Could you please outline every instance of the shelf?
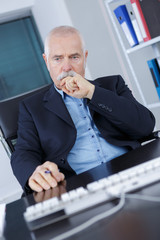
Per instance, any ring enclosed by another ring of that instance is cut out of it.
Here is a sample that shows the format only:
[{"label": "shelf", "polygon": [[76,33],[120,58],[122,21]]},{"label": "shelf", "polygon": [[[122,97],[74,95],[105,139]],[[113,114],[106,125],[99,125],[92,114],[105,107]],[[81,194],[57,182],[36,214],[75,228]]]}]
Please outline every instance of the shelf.
[{"label": "shelf", "polygon": [[[137,73],[133,67],[132,61],[130,53],[138,53],[135,51],[141,51],[139,50],[144,49],[147,47],[152,47],[153,53],[155,57],[155,58],[160,56],[160,36],[157,37],[145,42],[143,42],[136,46],[131,48],[131,47],[127,49],[123,41],[122,35],[122,31],[120,34],[120,29],[114,14],[113,13],[113,9],[112,3],[115,3],[115,7],[119,5],[121,3],[125,4],[125,2],[129,2],[131,0],[103,0],[107,11],[114,28],[116,35],[117,33],[117,38],[120,45],[121,45],[124,56],[127,62],[132,75],[136,86],[138,91],[141,98],[141,103],[152,111],[153,110],[159,111],[160,109],[160,101],[159,101],[152,103],[147,103],[144,93],[140,85],[139,80],[137,76]],[[150,49],[145,49],[148,50]]]},{"label": "shelf", "polygon": [[160,42],[160,36],[157,37],[152,39],[146,42],[144,42],[132,48],[126,50],[127,54],[128,54],[132,53],[136,51],[144,48],[152,45],[156,43]]},{"label": "shelf", "polygon": [[118,2],[120,0],[106,0],[108,4],[112,3],[113,2]]},{"label": "shelf", "polygon": [[160,107],[160,102],[157,103],[149,104],[148,103],[148,108],[151,109],[155,108]]}]

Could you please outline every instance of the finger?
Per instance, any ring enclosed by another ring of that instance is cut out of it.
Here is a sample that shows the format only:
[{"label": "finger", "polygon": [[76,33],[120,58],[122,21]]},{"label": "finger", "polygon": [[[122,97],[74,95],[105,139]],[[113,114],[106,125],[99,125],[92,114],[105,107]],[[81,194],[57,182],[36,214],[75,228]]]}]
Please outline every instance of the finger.
[{"label": "finger", "polygon": [[69,77],[65,77],[65,78],[61,80],[60,85],[63,86],[67,84],[65,83],[72,82],[74,81],[74,77],[68,76]]},{"label": "finger", "polygon": [[59,171],[58,166],[54,163],[50,162],[46,162],[44,165],[44,167],[45,167],[49,170],[51,171],[51,176],[56,179],[57,182],[63,181],[64,179],[64,174]]},{"label": "finger", "polygon": [[52,171],[51,172],[52,176],[56,179],[57,182],[59,182],[63,181],[65,177],[63,173],[59,172],[59,170],[55,172],[54,170]]},{"label": "finger", "polygon": [[72,82],[70,81],[66,81],[65,87],[68,91],[72,92]]},{"label": "finger", "polygon": [[65,86],[66,82],[64,78],[62,81],[61,79],[60,85],[61,87]]},{"label": "finger", "polygon": [[65,86],[61,88],[63,92],[64,92],[68,95],[73,97],[77,97],[75,96],[75,92],[78,92],[79,90],[79,88],[75,88],[67,90],[69,89],[65,88],[67,87]]},{"label": "finger", "polygon": [[65,177],[65,176],[62,172],[61,174],[61,181],[64,181]]},{"label": "finger", "polygon": [[59,182],[63,181],[65,177],[63,173],[59,172],[59,169],[58,172],[52,172],[52,174],[57,181],[58,182]]},{"label": "finger", "polygon": [[30,188],[34,191],[39,192],[43,191],[43,189],[39,184],[34,181],[34,179],[29,179],[28,184]]},{"label": "finger", "polygon": [[49,186],[53,188],[57,186],[57,181],[54,177],[53,175],[52,177],[52,172],[49,170],[50,171],[43,169],[40,171],[40,173]]},{"label": "finger", "polygon": [[70,82],[66,82],[66,88],[70,91],[72,91],[78,89],[78,87],[76,83],[72,82],[68,81]]},{"label": "finger", "polygon": [[70,78],[66,78],[68,79],[64,79],[61,85],[62,91],[69,95],[70,95],[77,89],[76,84],[75,86],[73,82],[70,82]]},{"label": "finger", "polygon": [[67,87],[62,87],[62,91],[68,95],[71,95],[71,92],[67,89],[65,88]]},{"label": "finger", "polygon": [[62,86],[65,85],[67,80],[71,78],[72,77],[67,77],[63,78],[60,82],[61,87]]},{"label": "finger", "polygon": [[35,182],[39,184],[44,190],[46,190],[50,189],[51,186],[50,186],[48,182],[44,177],[45,174],[43,170],[42,170],[38,172],[37,171],[34,175],[34,178]]}]

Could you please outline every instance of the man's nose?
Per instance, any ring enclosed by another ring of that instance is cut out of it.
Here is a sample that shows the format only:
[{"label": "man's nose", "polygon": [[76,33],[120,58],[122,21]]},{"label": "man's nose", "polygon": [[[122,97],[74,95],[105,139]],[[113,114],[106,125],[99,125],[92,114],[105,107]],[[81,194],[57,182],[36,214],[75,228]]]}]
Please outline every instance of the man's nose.
[{"label": "man's nose", "polygon": [[72,66],[69,60],[70,59],[65,59],[63,63],[63,71],[66,72],[71,71],[72,70]]}]

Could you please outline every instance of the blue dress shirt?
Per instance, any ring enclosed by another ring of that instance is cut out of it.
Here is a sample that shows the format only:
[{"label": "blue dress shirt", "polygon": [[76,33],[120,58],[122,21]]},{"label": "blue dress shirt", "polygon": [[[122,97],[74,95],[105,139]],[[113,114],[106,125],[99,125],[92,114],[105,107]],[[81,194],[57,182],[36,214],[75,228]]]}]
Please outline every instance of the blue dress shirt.
[{"label": "blue dress shirt", "polygon": [[66,94],[61,90],[60,90],[55,87],[57,91],[61,94],[63,100],[70,114],[76,128],[77,132],[76,140],[74,145],[67,157],[67,160],[69,164],[76,173],[79,174],[90,169],[121,155],[127,152],[129,150],[125,147],[121,147],[115,146],[109,143],[104,139],[94,123],[90,114],[89,109],[86,103],[86,99],[80,99],[74,98]]}]

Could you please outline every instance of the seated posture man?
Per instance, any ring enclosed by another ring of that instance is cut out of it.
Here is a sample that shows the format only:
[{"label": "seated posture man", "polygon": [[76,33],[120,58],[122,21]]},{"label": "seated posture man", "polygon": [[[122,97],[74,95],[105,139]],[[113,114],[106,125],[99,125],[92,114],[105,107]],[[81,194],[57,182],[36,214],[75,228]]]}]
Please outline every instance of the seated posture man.
[{"label": "seated posture man", "polygon": [[12,156],[11,163],[14,173],[24,190],[29,189],[39,192],[54,187],[66,177],[83,172],[96,166],[112,159],[140,146],[140,139],[150,134],[153,130],[155,123],[155,118],[149,110],[136,101],[120,75],[115,76],[101,77],[93,81],[89,81],[85,79],[85,68],[88,52],[85,48],[83,39],[78,30],[72,27],[66,26],[61,26],[52,30],[48,35],[45,42],[45,52],[43,56],[53,82],[52,86],[48,91],[34,95],[26,99],[21,103],[18,124],[18,138],[15,151]]}]

